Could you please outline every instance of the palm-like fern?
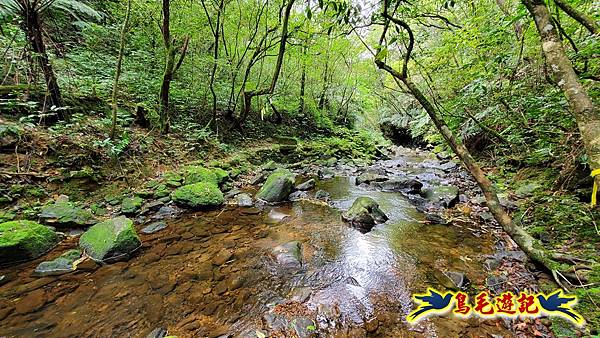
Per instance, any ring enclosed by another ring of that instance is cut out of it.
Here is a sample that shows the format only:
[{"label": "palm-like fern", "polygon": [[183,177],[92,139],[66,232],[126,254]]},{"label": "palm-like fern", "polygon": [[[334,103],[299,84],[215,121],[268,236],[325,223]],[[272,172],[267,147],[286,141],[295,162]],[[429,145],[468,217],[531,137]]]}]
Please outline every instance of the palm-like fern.
[{"label": "palm-like fern", "polygon": [[101,13],[81,1],[73,0],[0,0],[0,20],[4,21],[4,20],[32,11],[42,15],[48,11],[54,9],[61,10],[68,13],[79,20],[81,15],[82,15],[89,19],[100,20],[101,18]]}]

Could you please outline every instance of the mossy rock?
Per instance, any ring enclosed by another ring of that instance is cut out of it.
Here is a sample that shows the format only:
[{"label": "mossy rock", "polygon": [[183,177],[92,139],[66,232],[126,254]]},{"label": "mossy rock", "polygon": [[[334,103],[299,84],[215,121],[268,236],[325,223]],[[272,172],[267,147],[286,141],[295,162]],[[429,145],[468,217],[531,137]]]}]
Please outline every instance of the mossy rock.
[{"label": "mossy rock", "polygon": [[289,196],[293,189],[294,185],[295,177],[293,173],[286,169],[277,169],[269,176],[255,197],[272,203],[284,201]]},{"label": "mossy rock", "polygon": [[123,199],[121,207],[121,212],[125,214],[132,214],[136,212],[142,205],[144,201],[141,197],[128,197],[124,199]]},{"label": "mossy rock", "polygon": [[387,222],[388,218],[381,210],[377,202],[371,198],[363,196],[356,199],[353,203],[350,209],[342,214],[342,219],[364,232],[370,231],[375,224]]},{"label": "mossy rock", "polygon": [[154,195],[153,193],[154,198],[160,198],[168,196],[171,192],[171,189],[166,186],[168,185],[164,184],[160,184],[154,188]]},{"label": "mossy rock", "polygon": [[209,208],[221,205],[224,201],[224,196],[215,183],[201,182],[193,184],[186,185],[174,191],[171,195],[172,200],[179,204],[192,208]]},{"label": "mossy rock", "polygon": [[60,275],[68,273],[75,271],[76,268],[74,264],[81,256],[81,251],[77,249],[73,249],[67,251],[57,258],[53,260],[43,262],[38,265],[34,271],[35,276],[47,276]]},{"label": "mossy rock", "polygon": [[61,225],[87,225],[92,224],[94,220],[91,211],[82,208],[75,205],[67,199],[60,199],[55,202],[47,205],[42,208],[39,217],[43,219],[48,223],[55,223]]},{"label": "mossy rock", "polygon": [[51,249],[58,243],[59,239],[58,234],[49,228],[38,223],[30,221],[20,220],[22,221],[11,221],[0,224],[0,262],[5,263],[14,263],[39,257]]},{"label": "mossy rock", "polygon": [[124,216],[120,216],[97,224],[89,228],[80,238],[79,244],[86,254],[96,261],[114,261],[127,257],[142,244],[136,232],[132,221]]},{"label": "mossy rock", "polygon": [[225,182],[229,179],[229,172],[223,169],[219,168],[213,168],[211,169],[215,175],[217,179],[217,183],[219,184],[223,184]]},{"label": "mossy rock", "polygon": [[219,182],[217,176],[213,170],[200,166],[189,166],[185,168],[185,184],[189,185],[202,182],[209,183],[218,184]]}]

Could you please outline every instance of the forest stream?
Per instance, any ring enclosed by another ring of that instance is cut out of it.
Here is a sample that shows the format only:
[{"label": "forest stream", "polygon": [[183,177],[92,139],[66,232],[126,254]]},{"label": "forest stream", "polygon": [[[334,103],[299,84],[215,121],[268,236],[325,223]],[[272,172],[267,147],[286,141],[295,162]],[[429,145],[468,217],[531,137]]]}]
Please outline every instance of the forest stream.
[{"label": "forest stream", "polygon": [[[164,219],[169,227],[152,234],[140,234],[143,245],[130,260],[87,269],[84,261],[76,272],[59,276],[34,277],[31,273],[39,263],[76,246],[76,237],[71,237],[47,255],[34,261],[0,270],[4,285],[0,286],[0,297],[11,304],[1,312],[0,336],[55,337],[122,337],[126,336],[161,337],[167,333],[181,337],[192,336],[226,337],[289,336],[291,331],[300,337],[320,336],[458,337],[511,336],[501,321],[463,320],[451,316],[425,320],[413,326],[406,322],[406,315],[414,309],[412,294],[425,291],[427,287],[451,287],[457,276],[466,278],[461,283],[485,284],[486,274],[483,262],[497,250],[495,234],[484,226],[476,230],[453,225],[430,224],[406,195],[355,184],[357,172],[363,169],[338,164],[334,177],[317,178],[316,186],[309,193],[326,191],[329,195],[328,203],[311,198],[275,205],[244,207],[229,205],[223,209],[204,212],[185,211],[177,217]],[[391,177],[412,175],[424,182],[425,187],[447,183],[446,171],[456,173],[461,170],[425,152],[400,148],[394,159],[375,163]],[[389,220],[363,233],[344,223],[339,216],[359,196],[368,196],[377,201]]]}]

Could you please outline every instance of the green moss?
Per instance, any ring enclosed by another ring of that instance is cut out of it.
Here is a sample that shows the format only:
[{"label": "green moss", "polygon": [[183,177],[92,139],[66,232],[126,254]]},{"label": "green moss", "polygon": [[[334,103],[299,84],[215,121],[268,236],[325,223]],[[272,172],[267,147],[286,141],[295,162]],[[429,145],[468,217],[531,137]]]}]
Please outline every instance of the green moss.
[{"label": "green moss", "polygon": [[93,259],[97,261],[103,261],[130,253],[136,249],[141,243],[131,220],[123,216],[99,223],[88,229],[81,237],[79,243],[82,249]]},{"label": "green moss", "polygon": [[220,205],[224,202],[224,196],[215,183],[200,182],[194,184],[186,185],[174,191],[171,196],[174,201],[178,203],[189,207],[196,208],[212,207]]},{"label": "green moss", "polygon": [[292,191],[294,185],[295,177],[289,170],[285,169],[277,169],[269,176],[264,184],[256,196],[257,198],[262,199],[268,202],[280,202],[286,199]]},{"label": "green moss", "polygon": [[66,225],[73,224],[82,225],[86,225],[93,221],[93,216],[90,211],[76,206],[67,200],[59,200],[55,202],[45,206],[41,210],[40,217],[46,219],[50,222]]},{"label": "green moss", "polygon": [[142,198],[138,197],[128,197],[122,200],[121,212],[125,214],[129,214],[134,213],[141,207],[144,201]]},{"label": "green moss", "polygon": [[160,198],[165,197],[169,195],[171,191],[172,190],[168,188],[166,184],[160,184],[154,188],[154,197],[156,198]]},{"label": "green moss", "polygon": [[219,184],[221,184],[225,182],[229,177],[229,172],[223,169],[219,168],[213,168],[210,170],[212,170],[216,177],[218,185]]},{"label": "green moss", "polygon": [[59,238],[57,234],[46,226],[30,221],[20,220],[22,221],[11,221],[0,224],[0,261],[5,262],[16,262],[22,260],[36,258],[48,251],[57,243]]},{"label": "green moss", "polygon": [[218,177],[213,170],[200,166],[189,166],[185,168],[185,184],[192,184],[202,182],[217,184],[219,183]]}]

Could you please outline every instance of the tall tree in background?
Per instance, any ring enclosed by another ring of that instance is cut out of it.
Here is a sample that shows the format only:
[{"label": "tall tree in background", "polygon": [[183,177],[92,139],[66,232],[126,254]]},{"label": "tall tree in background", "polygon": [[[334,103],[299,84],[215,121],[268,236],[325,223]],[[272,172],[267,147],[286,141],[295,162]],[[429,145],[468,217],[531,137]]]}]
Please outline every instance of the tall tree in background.
[{"label": "tall tree in background", "polygon": [[116,131],[117,113],[118,104],[117,103],[117,98],[118,84],[121,73],[122,64],[125,45],[126,35],[128,28],[131,10],[131,0],[128,0],[126,14],[124,22],[122,27],[120,39],[119,51],[115,73],[115,77],[113,85],[112,96],[112,123],[110,135],[110,139],[114,139]]},{"label": "tall tree in background", "polygon": [[244,90],[242,94],[244,102],[243,111],[241,118],[242,123],[248,115],[251,109],[252,98],[273,93],[275,89],[281,70],[287,42],[289,35],[288,29],[289,27],[289,17],[295,0],[289,0],[284,10],[282,22],[282,28],[277,59],[272,78],[269,87],[255,90],[247,91]]},{"label": "tall tree in background", "polygon": [[[600,169],[600,116],[590,97],[581,83],[564,49],[558,33],[547,7],[543,0],[522,0],[524,4],[534,19],[539,34],[544,55],[558,85],[564,93],[577,123],[588,158],[588,163],[592,171]],[[596,175],[595,180],[600,186],[600,175]]]},{"label": "tall tree in background", "polygon": [[162,0],[162,21],[161,30],[163,41],[165,48],[165,68],[159,96],[160,96],[160,118],[161,132],[165,134],[169,133],[171,115],[170,117],[169,96],[171,83],[177,70],[181,67],[186,54],[189,42],[189,36],[185,36],[181,47],[179,51],[179,59],[176,64],[175,61],[178,51],[178,50],[175,46],[177,42],[177,39],[171,37],[170,24],[170,0]]},{"label": "tall tree in background", "polygon": [[[25,32],[30,48],[33,53],[33,58],[39,66],[44,76],[46,87],[46,99],[53,107],[63,107],[63,102],[61,92],[56,75],[52,66],[43,37],[43,24],[45,16],[50,9],[56,9],[65,11],[69,13],[80,13],[92,18],[99,19],[100,17],[99,13],[82,2],[73,0],[0,0],[0,15],[3,19],[8,17],[17,16],[21,18],[21,28]],[[57,110],[57,118],[61,120],[67,118],[63,110]],[[47,105],[44,105],[43,112],[47,111]]]}]

